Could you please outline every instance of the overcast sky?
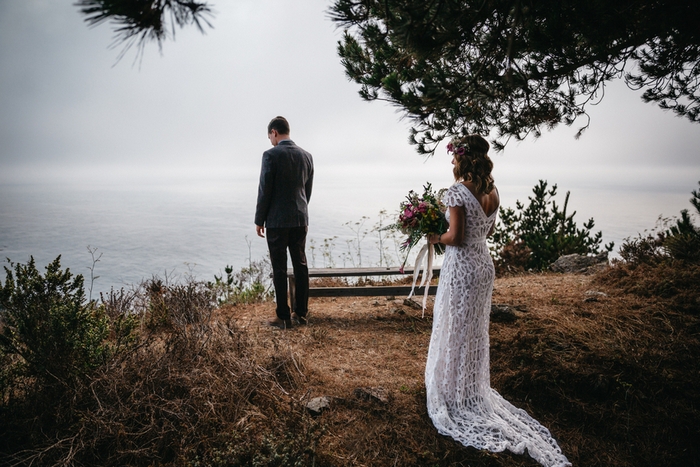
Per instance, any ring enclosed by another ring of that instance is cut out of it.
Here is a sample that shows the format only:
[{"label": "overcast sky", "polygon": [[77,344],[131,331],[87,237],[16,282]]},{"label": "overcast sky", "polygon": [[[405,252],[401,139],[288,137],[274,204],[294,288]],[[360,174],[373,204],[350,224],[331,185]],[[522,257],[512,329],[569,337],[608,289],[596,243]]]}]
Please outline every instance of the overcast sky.
[{"label": "overcast sky", "polygon": [[[177,31],[175,40],[164,43],[162,55],[155,44],[147,44],[142,61],[134,66],[134,50],[117,64],[118,49],[110,49],[113,32],[107,23],[90,29],[71,0],[0,0],[0,183],[35,182],[72,173],[76,180],[140,180],[156,177],[192,179],[214,176],[226,179],[257,176],[261,152],[268,147],[266,124],[275,115],[285,115],[291,123],[293,140],[314,154],[321,184],[343,177],[361,188],[370,175],[386,177],[423,180],[450,175],[449,159],[441,147],[435,157],[425,162],[407,142],[409,125],[395,109],[383,103],[362,101],[357,94],[358,86],[347,80],[335,49],[341,33],[327,17],[330,0],[230,0],[214,2],[213,27],[203,36],[194,27]],[[567,187],[621,186],[636,190],[667,191],[689,194],[700,178],[700,127],[641,101],[638,94],[619,83],[610,86],[601,104],[591,108],[591,126],[579,141],[572,137],[583,122],[561,127],[537,140],[509,144],[504,153],[494,155],[497,184],[532,186],[540,177]]]}]

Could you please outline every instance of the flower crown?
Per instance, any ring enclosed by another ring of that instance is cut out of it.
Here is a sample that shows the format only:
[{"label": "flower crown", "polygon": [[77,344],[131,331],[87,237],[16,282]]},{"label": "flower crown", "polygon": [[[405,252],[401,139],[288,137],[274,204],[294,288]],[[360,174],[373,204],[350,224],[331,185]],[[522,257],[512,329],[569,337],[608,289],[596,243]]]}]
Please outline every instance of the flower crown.
[{"label": "flower crown", "polygon": [[462,141],[461,138],[455,137],[450,140],[447,146],[447,152],[450,153],[461,156],[469,152],[470,151],[470,147],[468,143]]}]

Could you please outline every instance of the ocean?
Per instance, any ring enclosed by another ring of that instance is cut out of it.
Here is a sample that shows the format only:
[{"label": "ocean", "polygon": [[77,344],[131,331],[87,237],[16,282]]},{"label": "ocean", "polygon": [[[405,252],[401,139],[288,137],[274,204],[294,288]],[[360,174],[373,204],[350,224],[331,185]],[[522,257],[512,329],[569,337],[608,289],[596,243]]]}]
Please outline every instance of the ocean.
[{"label": "ocean", "polygon": [[[92,298],[112,288],[130,287],[154,276],[175,282],[189,276],[208,281],[221,274],[227,264],[238,269],[267,255],[266,242],[256,236],[253,223],[258,175],[244,172],[239,177],[177,182],[101,183],[0,183],[0,258],[25,264],[32,255],[40,270],[60,254],[62,266],[86,277],[86,290],[92,285]],[[418,170],[405,177],[389,177],[381,172],[363,174],[361,187],[343,168],[326,173],[316,184],[310,206],[311,221],[307,253],[311,267],[379,265],[379,237],[375,229],[381,221],[385,225],[396,216],[399,204],[410,189],[420,191],[424,182],[431,178],[436,188],[453,183],[441,174]],[[592,216],[596,222],[594,231],[602,230],[604,243],[615,242],[615,252],[624,239],[654,227],[658,216],[677,216],[680,209],[692,207],[688,201],[693,186],[651,190],[626,186],[621,188],[559,185],[558,204],[562,204],[566,190],[570,190],[569,212],[577,211],[575,219],[579,227]],[[499,186],[503,206],[514,207],[516,198],[525,202],[533,186],[503,183]],[[383,246],[390,263],[397,265],[402,259],[393,240],[383,238]]]}]

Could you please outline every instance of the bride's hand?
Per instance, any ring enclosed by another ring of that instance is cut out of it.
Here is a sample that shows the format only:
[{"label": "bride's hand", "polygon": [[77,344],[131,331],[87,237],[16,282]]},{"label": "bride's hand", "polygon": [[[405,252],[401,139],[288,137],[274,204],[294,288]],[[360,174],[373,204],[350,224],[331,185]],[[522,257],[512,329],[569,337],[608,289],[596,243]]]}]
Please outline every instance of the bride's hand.
[{"label": "bride's hand", "polygon": [[440,243],[439,242],[439,235],[435,234],[430,234],[428,237],[428,239],[429,243],[434,244]]}]

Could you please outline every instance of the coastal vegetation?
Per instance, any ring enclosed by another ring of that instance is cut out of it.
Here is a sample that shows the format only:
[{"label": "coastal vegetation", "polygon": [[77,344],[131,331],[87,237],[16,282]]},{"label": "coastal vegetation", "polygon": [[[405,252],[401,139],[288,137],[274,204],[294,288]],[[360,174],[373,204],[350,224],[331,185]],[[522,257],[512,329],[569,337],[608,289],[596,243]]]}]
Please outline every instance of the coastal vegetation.
[{"label": "coastal vegetation", "polygon": [[[555,200],[558,185],[554,184],[549,190],[546,181],[541,180],[533,189],[533,194],[527,206],[516,200],[516,209],[500,207],[497,226],[491,239],[491,248],[498,271],[502,273],[520,271],[544,270],[561,256],[575,253],[585,255],[599,253],[602,240],[602,232],[591,234],[595,223],[592,217],[579,229],[574,220],[575,212],[567,213],[570,192],[566,193],[561,210]],[[606,252],[611,252],[615,244],[611,242],[604,247]]]},{"label": "coastal vegetation", "polygon": [[[349,465],[436,465],[535,466],[529,457],[488,453],[464,447],[436,433],[427,417],[422,373],[432,323],[430,309],[424,315],[402,299],[322,298],[312,300],[310,325],[283,332],[274,332],[259,323],[272,312],[265,287],[266,262],[253,262],[237,273],[232,268],[209,284],[188,277],[182,284],[154,277],[131,289],[113,290],[96,300],[86,299],[83,278],[61,269],[60,256],[41,273],[33,262],[10,265],[0,289],[0,465],[169,465],[176,466],[295,465],[342,466]],[[694,465],[700,453],[695,439],[699,414],[700,291],[699,228],[687,211],[652,233],[626,240],[609,268],[589,275],[531,271],[511,272],[497,279],[493,302],[513,308],[513,319],[491,323],[492,384],[499,392],[549,427],[574,465],[619,466]],[[331,403],[322,413],[311,413],[306,404],[322,395]],[[700,194],[694,190],[691,202],[700,215]],[[379,391],[387,397],[363,396]]]},{"label": "coastal vegetation", "polygon": [[183,284],[169,284],[156,277],[129,291],[112,291],[98,301],[85,302],[81,276],[73,277],[69,270],[61,271],[58,257],[41,276],[31,260],[27,265],[16,265],[0,289],[1,328],[0,354],[0,465],[307,465],[321,427],[284,396],[298,378],[298,363],[292,354],[260,359],[253,351],[252,336],[216,309],[216,293],[206,284],[190,280]]},{"label": "coastal vegetation", "polygon": [[[610,284],[627,292],[648,298],[661,297],[667,300],[674,309],[690,313],[700,314],[700,241],[700,225],[695,225],[688,210],[684,209],[680,214],[680,218],[662,219],[654,230],[644,235],[640,234],[634,238],[629,238],[620,246],[620,260],[614,260],[613,267],[603,273],[599,279],[602,283]],[[700,189],[693,191],[690,201],[695,211],[696,216],[700,216]]]},{"label": "coastal vegetation", "polygon": [[227,265],[224,271],[226,275],[214,276],[214,282],[207,282],[207,286],[213,294],[218,304],[229,304],[234,305],[252,303],[271,299],[275,296],[271,286],[270,275],[272,271],[271,264],[268,256],[258,261],[249,260],[249,265],[235,272],[232,266]]}]

